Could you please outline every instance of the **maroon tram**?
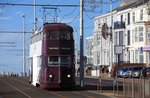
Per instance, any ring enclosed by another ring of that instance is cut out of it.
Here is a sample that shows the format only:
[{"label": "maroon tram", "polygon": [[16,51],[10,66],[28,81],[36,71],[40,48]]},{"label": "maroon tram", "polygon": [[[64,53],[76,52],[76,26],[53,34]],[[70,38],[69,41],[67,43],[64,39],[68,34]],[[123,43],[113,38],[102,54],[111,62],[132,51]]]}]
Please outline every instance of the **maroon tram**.
[{"label": "maroon tram", "polygon": [[[42,36],[41,40],[42,41],[38,40],[35,45],[35,43],[32,43],[32,45],[30,45],[30,58],[32,63],[29,65],[31,65],[30,69],[32,74],[31,81],[32,84],[35,85],[39,84],[42,89],[55,88],[70,88],[74,87],[75,83],[75,73],[74,54],[74,45],[73,32],[73,28],[70,26],[64,23],[46,23],[41,30],[37,31],[38,32],[31,37],[33,40],[36,34],[37,35]],[[35,48],[40,48],[36,50],[40,52],[40,53],[36,52]],[[40,45],[40,47],[36,46],[39,45]],[[34,63],[34,62],[38,62],[39,63]],[[37,38],[39,37],[37,36],[36,36]]]}]

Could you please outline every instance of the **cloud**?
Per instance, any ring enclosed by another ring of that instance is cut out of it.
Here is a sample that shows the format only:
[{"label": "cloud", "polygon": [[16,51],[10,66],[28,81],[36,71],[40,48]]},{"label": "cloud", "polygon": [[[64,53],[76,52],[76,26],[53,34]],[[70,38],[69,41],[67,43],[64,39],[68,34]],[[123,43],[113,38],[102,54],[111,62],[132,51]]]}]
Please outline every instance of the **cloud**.
[{"label": "cloud", "polygon": [[5,16],[7,17],[2,16],[1,18],[0,16],[0,20],[10,20],[11,18],[11,16]]}]

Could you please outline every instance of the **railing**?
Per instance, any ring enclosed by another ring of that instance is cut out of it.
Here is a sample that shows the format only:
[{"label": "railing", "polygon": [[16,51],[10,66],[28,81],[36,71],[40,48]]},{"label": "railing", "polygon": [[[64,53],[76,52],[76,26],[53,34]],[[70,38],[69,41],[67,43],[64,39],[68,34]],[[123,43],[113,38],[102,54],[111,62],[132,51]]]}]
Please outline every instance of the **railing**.
[{"label": "railing", "polygon": [[[113,88],[108,91],[114,96],[124,98],[150,98],[150,79],[146,78],[135,79],[133,78],[114,78],[112,85],[110,86]],[[104,82],[106,83],[106,81],[104,81],[100,79],[97,84],[97,88],[100,92],[101,93],[105,92],[104,85],[103,86]]]}]

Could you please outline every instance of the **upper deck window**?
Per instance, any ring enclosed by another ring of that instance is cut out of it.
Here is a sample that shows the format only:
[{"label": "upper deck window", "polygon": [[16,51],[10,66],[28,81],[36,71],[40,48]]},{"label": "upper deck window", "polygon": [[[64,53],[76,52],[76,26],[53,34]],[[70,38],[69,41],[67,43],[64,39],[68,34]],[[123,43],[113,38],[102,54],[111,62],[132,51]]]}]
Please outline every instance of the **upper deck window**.
[{"label": "upper deck window", "polygon": [[60,39],[59,38],[59,31],[50,31],[49,34],[50,37],[48,37],[52,40]]},{"label": "upper deck window", "polygon": [[59,40],[57,39],[64,40],[71,40],[73,38],[71,32],[66,30],[63,30],[59,31],[49,31],[49,34],[48,35],[50,40]]},{"label": "upper deck window", "polygon": [[60,39],[63,40],[70,40],[71,38],[70,32],[68,31],[60,31]]}]

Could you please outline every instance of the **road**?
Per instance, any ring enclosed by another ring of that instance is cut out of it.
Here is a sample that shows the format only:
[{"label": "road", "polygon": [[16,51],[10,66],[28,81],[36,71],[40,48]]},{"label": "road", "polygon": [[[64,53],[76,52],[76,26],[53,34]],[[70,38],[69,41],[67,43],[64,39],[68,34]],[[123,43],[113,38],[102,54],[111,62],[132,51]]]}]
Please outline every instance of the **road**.
[{"label": "road", "polygon": [[92,82],[92,80],[88,78],[89,81],[91,81],[91,84],[85,82],[85,88],[83,89],[80,88],[79,83],[79,78],[75,79],[77,80],[75,89],[70,90],[62,89],[57,89],[45,90],[41,90],[40,88],[32,86],[33,85],[29,84],[27,78],[19,77],[2,77],[1,75],[0,80],[0,98],[112,98],[112,97],[104,95],[101,94],[97,92],[96,87],[96,85],[93,85],[97,80],[94,79]]}]

